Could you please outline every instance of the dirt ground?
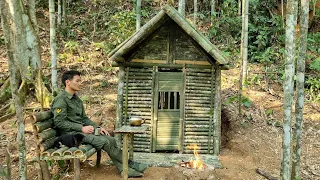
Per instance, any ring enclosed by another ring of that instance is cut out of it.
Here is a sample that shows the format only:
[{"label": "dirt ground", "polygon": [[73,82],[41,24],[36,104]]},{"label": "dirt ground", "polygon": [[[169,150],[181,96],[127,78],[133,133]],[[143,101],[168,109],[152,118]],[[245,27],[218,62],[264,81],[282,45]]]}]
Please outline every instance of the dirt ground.
[{"label": "dirt ground", "polygon": [[[215,170],[216,175],[216,179],[250,179],[255,180],[264,178],[255,172],[257,167],[276,177],[279,177],[282,152],[281,150],[282,138],[282,130],[281,126],[283,117],[283,99],[281,98],[282,90],[281,85],[271,87],[274,93],[272,94],[258,86],[253,85],[244,91],[246,96],[250,99],[251,105],[249,108],[243,107],[243,116],[239,119],[237,103],[226,103],[231,98],[237,95],[237,87],[236,82],[238,78],[238,72],[234,70],[223,71],[222,80],[223,101],[222,114],[222,147],[220,157],[223,168]],[[83,78],[84,82],[80,96],[85,97],[85,105],[87,114],[94,121],[108,129],[114,129],[114,123],[116,115],[115,100],[116,102],[116,87],[117,77],[115,73],[105,74],[93,71],[89,71]],[[302,179],[320,179],[320,108],[315,104],[307,102],[305,106],[304,119],[302,157],[301,162],[301,173]],[[12,164],[12,173],[13,179],[18,179],[18,163],[19,159],[16,140],[17,128],[14,117],[0,124],[0,164],[5,164],[5,148],[9,148]],[[98,169],[93,167],[94,159],[88,161],[81,164],[81,178],[88,180],[98,180],[102,179],[115,180],[121,179],[115,167],[107,163],[108,157],[104,152],[102,159],[102,166]],[[26,123],[26,135],[28,179],[37,179],[37,174],[36,165],[34,162],[35,144],[30,125],[27,121]],[[145,172],[144,177],[134,179],[141,180],[165,180],[172,175],[172,168],[156,167],[151,167]],[[68,173],[61,173],[60,179],[73,179],[73,170],[69,169]],[[58,165],[53,165],[51,170],[52,174],[58,174]],[[39,105],[30,101],[27,106],[30,107],[37,107]],[[101,85],[101,81],[106,81],[106,86]],[[29,114],[33,110],[28,110]]]}]

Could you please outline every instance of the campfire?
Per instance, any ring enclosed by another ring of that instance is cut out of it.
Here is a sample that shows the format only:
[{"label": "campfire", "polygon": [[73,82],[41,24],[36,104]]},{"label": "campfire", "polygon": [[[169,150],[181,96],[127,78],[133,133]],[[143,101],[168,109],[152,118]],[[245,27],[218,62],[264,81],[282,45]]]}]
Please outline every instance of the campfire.
[{"label": "campfire", "polygon": [[192,146],[188,146],[188,148],[193,149],[194,155],[194,159],[187,162],[186,162],[183,161],[178,164],[182,167],[184,167],[196,169],[205,169],[207,167],[201,159],[197,151],[197,149],[198,149],[200,148],[196,145],[190,145]]},{"label": "campfire", "polygon": [[170,172],[167,178],[169,179],[167,180],[187,179],[185,180],[213,180],[217,179],[216,176],[214,167],[210,165],[206,165],[201,159],[197,151],[200,148],[196,145],[192,145],[192,146],[187,147],[193,149],[194,153],[194,155],[190,161],[183,161],[179,163],[171,169],[171,174]]}]

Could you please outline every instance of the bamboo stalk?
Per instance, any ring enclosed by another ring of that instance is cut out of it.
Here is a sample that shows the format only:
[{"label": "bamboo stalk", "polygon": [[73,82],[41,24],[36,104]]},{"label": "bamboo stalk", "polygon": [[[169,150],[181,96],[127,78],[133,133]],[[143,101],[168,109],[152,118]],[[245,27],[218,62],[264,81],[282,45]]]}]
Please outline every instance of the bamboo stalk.
[{"label": "bamboo stalk", "polygon": [[96,150],[97,149],[93,148],[91,149],[84,154],[83,158],[80,158],[80,159],[83,163],[85,161],[93,155],[96,151]]},{"label": "bamboo stalk", "polygon": [[81,179],[80,176],[80,159],[75,159],[73,160],[74,162],[74,172],[75,170],[74,180],[80,180]]},{"label": "bamboo stalk", "polygon": [[130,68],[129,72],[147,72],[152,73],[153,71],[153,69],[151,68]]},{"label": "bamboo stalk", "polygon": [[83,155],[88,151],[93,148],[93,146],[89,144],[86,145],[82,147],[79,147],[79,149],[75,151],[74,151],[73,155],[78,156],[82,156]]},{"label": "bamboo stalk", "polygon": [[40,144],[40,148],[41,152],[43,152],[48,149],[52,147],[54,144],[54,142],[56,138],[53,138],[49,139],[45,141]]},{"label": "bamboo stalk", "polygon": [[214,154],[217,155],[220,153],[221,137],[221,67],[216,64],[215,83],[215,89],[214,106],[214,110],[213,115],[214,115],[213,119],[214,129],[213,134]]},{"label": "bamboo stalk", "polygon": [[135,148],[134,146],[134,151],[143,152],[150,152],[151,149],[149,148]]},{"label": "bamboo stalk", "polygon": [[210,103],[210,98],[209,97],[205,97],[197,96],[194,94],[187,94],[186,97],[187,100],[196,100],[201,101],[202,99],[202,102],[206,102]]},{"label": "bamboo stalk", "polygon": [[185,108],[188,112],[197,111],[197,113],[208,113],[209,111],[209,114],[211,110],[210,107],[208,108],[205,106],[200,107],[190,106],[185,106]]},{"label": "bamboo stalk", "polygon": [[41,153],[41,156],[44,157],[50,157],[53,152],[57,150],[56,148],[52,149],[49,149]]},{"label": "bamboo stalk", "polygon": [[65,146],[61,148],[60,148],[52,153],[51,156],[62,156],[63,152],[69,149],[70,148]]},{"label": "bamboo stalk", "polygon": [[209,132],[209,129],[201,129],[197,128],[185,127],[184,133],[185,132]]},{"label": "bamboo stalk", "polygon": [[188,84],[187,82],[187,87],[202,87],[211,88],[211,84],[205,84],[197,83],[193,83],[189,82]]},{"label": "bamboo stalk", "polygon": [[185,102],[186,100],[186,104],[192,104],[190,106],[195,103],[201,105],[202,107],[204,103],[205,104],[210,105],[210,101],[206,99],[202,100],[197,100],[196,98],[198,97],[195,97],[187,96]]},{"label": "bamboo stalk", "polygon": [[72,156],[75,151],[79,149],[77,147],[73,147],[63,152],[63,156]]},{"label": "bamboo stalk", "polygon": [[34,122],[38,122],[46,120],[52,118],[53,116],[52,112],[49,110],[50,111],[46,111],[35,113],[33,116]]},{"label": "bamboo stalk", "polygon": [[210,119],[210,117],[205,118],[201,117],[203,118],[195,117],[186,117],[185,120],[186,122],[190,122],[194,121],[198,122],[199,121],[204,121],[208,122]]},{"label": "bamboo stalk", "polygon": [[52,129],[47,130],[43,131],[42,132],[38,134],[39,143],[40,142],[42,142],[48,139],[55,137],[57,133],[56,130]]},{"label": "bamboo stalk", "polygon": [[39,133],[43,131],[44,130],[49,129],[47,128],[51,128],[53,127],[53,123],[51,119],[49,120],[47,120],[35,123],[34,126],[35,126],[35,130]]}]

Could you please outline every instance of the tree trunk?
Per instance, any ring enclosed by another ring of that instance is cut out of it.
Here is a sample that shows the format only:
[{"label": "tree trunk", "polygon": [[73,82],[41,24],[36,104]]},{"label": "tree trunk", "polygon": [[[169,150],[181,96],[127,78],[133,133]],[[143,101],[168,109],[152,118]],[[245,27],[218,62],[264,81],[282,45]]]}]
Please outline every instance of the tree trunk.
[{"label": "tree trunk", "polygon": [[215,0],[211,0],[211,19],[210,17],[211,21],[211,25],[213,25],[213,23],[215,16]]},{"label": "tree trunk", "polygon": [[286,60],[285,65],[285,79],[283,88],[284,90],[284,109],[283,132],[283,136],[282,149],[283,151],[281,167],[281,179],[286,180],[290,179],[290,173],[291,141],[291,129],[292,109],[293,95],[294,97],[293,91],[294,83],[293,79],[294,75],[295,45],[295,37],[296,33],[295,29],[297,21],[297,1],[293,0],[287,0],[286,17],[286,38],[285,47],[286,51],[285,56]]},{"label": "tree trunk", "polygon": [[243,2],[242,1],[244,0],[240,1],[242,0],[238,0],[238,14],[240,17],[242,10],[241,12],[241,7],[244,7],[242,6]]},{"label": "tree trunk", "polygon": [[36,17],[36,13],[35,0],[28,0],[28,14],[33,27],[37,34],[39,33],[39,29],[37,23]]},{"label": "tree trunk", "polygon": [[57,18],[58,16],[57,21],[57,27],[59,28],[61,24],[62,18],[62,10],[61,12],[62,7],[61,4],[61,0],[58,0],[58,11]]},{"label": "tree trunk", "polygon": [[282,19],[282,23],[284,29],[284,22],[285,24],[284,17],[284,4],[283,0],[281,0],[281,9]]},{"label": "tree trunk", "polygon": [[137,0],[136,9],[136,30],[137,32],[140,28],[141,24],[141,0]]},{"label": "tree trunk", "polygon": [[196,30],[197,28],[197,15],[198,11],[197,6],[198,8],[197,4],[197,0],[194,0],[194,16],[193,23]]},{"label": "tree trunk", "polygon": [[305,70],[305,58],[307,43],[308,26],[309,0],[301,0],[300,23],[300,38],[299,53],[299,57],[297,61],[297,83],[296,87],[297,91],[297,98],[295,108],[296,115],[295,127],[293,137],[293,159],[291,179],[293,180],[297,179],[301,179],[300,174],[300,158],[301,152],[302,130],[303,115],[304,99],[304,92]]},{"label": "tree trunk", "polygon": [[53,96],[56,96],[58,91],[57,82],[57,61],[56,46],[56,42],[55,35],[56,37],[55,24],[55,7],[54,0],[49,0],[50,26],[50,42],[51,56],[51,60],[52,66],[51,64],[52,72],[52,78],[51,76],[52,82],[52,90]]},{"label": "tree trunk", "polygon": [[63,25],[66,26],[67,22],[66,6],[66,2],[67,4],[66,0],[63,0],[62,3],[62,17]]},{"label": "tree trunk", "polygon": [[242,75],[243,73],[242,80],[242,86],[243,86],[247,79],[247,63],[248,45],[248,16],[249,0],[243,0],[242,9],[242,39],[241,46],[242,64]]},{"label": "tree trunk", "polygon": [[185,0],[179,0],[178,7],[178,11],[184,18],[185,16]]}]

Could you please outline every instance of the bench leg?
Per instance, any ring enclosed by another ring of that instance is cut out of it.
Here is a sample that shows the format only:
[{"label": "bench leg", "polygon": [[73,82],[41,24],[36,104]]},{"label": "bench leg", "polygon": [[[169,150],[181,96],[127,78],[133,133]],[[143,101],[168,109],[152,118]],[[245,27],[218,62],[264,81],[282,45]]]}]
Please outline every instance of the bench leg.
[{"label": "bench leg", "polygon": [[40,166],[42,174],[42,178],[45,180],[50,180],[51,179],[50,174],[48,167],[48,165],[46,161],[40,161]]},{"label": "bench leg", "polygon": [[96,167],[100,167],[101,159],[101,150],[97,151],[97,156],[96,163]]},{"label": "bench leg", "polygon": [[74,176],[74,180],[80,180],[80,159],[74,159],[74,169],[75,175]]}]

